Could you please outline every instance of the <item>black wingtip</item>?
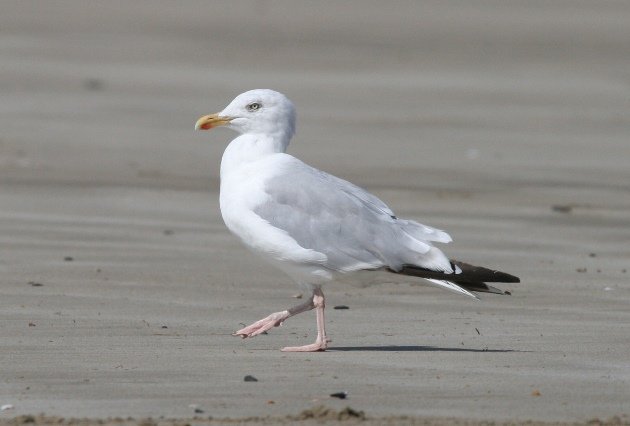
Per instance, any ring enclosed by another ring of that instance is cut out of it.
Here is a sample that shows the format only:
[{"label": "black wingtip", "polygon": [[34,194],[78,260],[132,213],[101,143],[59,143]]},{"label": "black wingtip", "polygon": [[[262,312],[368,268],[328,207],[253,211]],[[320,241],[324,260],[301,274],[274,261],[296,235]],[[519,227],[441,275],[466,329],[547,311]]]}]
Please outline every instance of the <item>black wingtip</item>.
[{"label": "black wingtip", "polygon": [[447,280],[458,285],[467,290],[477,292],[490,293],[504,295],[511,295],[511,293],[489,285],[486,283],[520,283],[520,278],[504,272],[476,266],[457,261],[451,261],[454,270],[462,270],[457,273],[446,274],[441,271],[436,271],[424,268],[418,266],[405,264],[400,270],[396,271],[388,268],[389,272],[429,279]]},{"label": "black wingtip", "polygon": [[516,276],[500,271],[472,265],[458,261],[452,261],[452,265],[459,267],[466,276],[471,278],[476,277],[476,281],[510,283],[520,283],[520,278]]}]

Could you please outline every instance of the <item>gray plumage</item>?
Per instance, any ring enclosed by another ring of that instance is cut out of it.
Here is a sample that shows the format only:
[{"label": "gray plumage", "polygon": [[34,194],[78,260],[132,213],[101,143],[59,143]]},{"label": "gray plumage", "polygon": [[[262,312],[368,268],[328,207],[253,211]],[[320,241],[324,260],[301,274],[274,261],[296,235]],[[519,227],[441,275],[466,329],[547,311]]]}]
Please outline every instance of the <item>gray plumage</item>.
[{"label": "gray plumage", "polygon": [[451,238],[447,233],[409,220],[400,219],[378,198],[357,186],[293,159],[286,168],[264,183],[264,188],[268,196],[266,200],[254,208],[254,212],[273,226],[284,231],[301,246],[325,254],[328,259],[324,266],[332,271],[341,272],[378,268],[384,266],[397,271],[405,264],[412,264],[435,270],[451,272],[449,260],[430,242],[450,242]]}]

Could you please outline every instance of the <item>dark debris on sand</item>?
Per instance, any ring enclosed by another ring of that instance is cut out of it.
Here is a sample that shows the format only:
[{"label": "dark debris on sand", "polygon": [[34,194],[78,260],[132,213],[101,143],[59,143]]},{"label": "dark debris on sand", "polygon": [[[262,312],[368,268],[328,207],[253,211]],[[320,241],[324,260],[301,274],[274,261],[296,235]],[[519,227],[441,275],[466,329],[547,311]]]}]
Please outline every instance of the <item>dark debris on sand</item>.
[{"label": "dark debris on sand", "polygon": [[529,421],[503,421],[401,416],[369,417],[363,411],[359,411],[349,407],[339,410],[323,406],[319,406],[303,411],[296,415],[254,417],[232,418],[218,418],[197,416],[189,419],[119,418],[92,419],[84,418],[67,418],[54,416],[36,415],[23,415],[12,418],[0,418],[0,426],[148,426],[205,426],[228,425],[287,425],[292,424],[303,425],[347,425],[358,424],[366,426],[380,425],[423,426],[445,426],[449,425],[460,426],[630,426],[630,417],[626,415],[616,416],[606,419],[594,419],[584,422],[551,422]]}]

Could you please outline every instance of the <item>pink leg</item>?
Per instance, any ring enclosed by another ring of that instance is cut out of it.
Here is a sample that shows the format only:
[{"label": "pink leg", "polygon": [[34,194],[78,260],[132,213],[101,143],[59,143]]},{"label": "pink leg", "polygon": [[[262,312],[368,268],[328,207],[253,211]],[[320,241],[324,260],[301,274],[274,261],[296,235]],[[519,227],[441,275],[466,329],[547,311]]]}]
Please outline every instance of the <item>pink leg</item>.
[{"label": "pink leg", "polygon": [[243,338],[253,337],[262,333],[274,327],[280,326],[284,321],[290,317],[306,311],[311,310],[315,307],[313,300],[309,300],[309,301],[284,311],[273,313],[267,317],[260,320],[248,326],[233,333],[234,336],[239,336]]},{"label": "pink leg", "polygon": [[316,309],[317,319],[317,338],[314,344],[298,347],[285,347],[281,351],[294,352],[303,352],[324,351],[327,347],[327,343],[331,341],[326,337],[325,330],[324,316],[325,300],[322,290],[318,288],[313,291],[312,299],[302,304],[284,311],[274,313],[248,326],[233,333],[234,336],[239,336],[243,338],[253,337],[262,333],[274,327],[280,326],[284,321],[290,317],[309,310]]},{"label": "pink leg", "polygon": [[281,350],[285,352],[306,352],[325,351],[327,347],[327,343],[331,341],[326,337],[324,312],[325,306],[325,298],[323,292],[319,288],[313,291],[313,305],[316,310],[317,320],[317,337],[315,343],[308,345],[296,347],[286,347]]}]

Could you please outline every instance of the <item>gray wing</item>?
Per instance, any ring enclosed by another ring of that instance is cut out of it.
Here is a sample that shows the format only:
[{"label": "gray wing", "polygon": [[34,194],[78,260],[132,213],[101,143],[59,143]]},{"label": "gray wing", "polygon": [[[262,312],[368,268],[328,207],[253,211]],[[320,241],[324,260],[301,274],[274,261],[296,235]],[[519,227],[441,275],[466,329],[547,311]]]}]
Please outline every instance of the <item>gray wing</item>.
[{"label": "gray wing", "polygon": [[284,231],[302,247],[324,253],[328,259],[325,266],[333,270],[343,272],[387,266],[396,269],[405,263],[418,264],[418,256],[427,255],[432,247],[429,241],[451,241],[447,233],[410,221],[397,219],[392,211],[378,198],[353,184],[313,168],[297,160],[286,169],[265,182],[266,200],[254,208],[254,212],[273,226]]}]

